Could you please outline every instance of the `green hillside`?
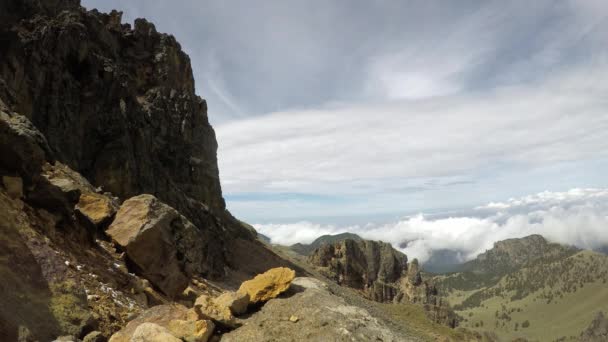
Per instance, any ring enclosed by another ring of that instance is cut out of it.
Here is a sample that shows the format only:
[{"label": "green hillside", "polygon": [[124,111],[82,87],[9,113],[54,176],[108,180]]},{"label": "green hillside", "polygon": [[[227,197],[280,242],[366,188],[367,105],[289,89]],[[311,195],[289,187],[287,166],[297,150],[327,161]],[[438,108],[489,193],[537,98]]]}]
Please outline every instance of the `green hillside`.
[{"label": "green hillside", "polygon": [[[606,255],[590,251],[580,251],[575,254],[558,258],[552,253],[549,258],[541,257],[531,261],[522,262],[525,266],[501,276],[499,280],[492,284],[493,275],[489,273],[456,274],[435,278],[451,304],[462,317],[461,326],[478,331],[492,331],[502,339],[510,341],[516,338],[526,338],[530,341],[564,341],[577,340],[579,335],[590,323],[599,310],[608,311],[608,259]],[[484,282],[485,286],[476,287]]]}]

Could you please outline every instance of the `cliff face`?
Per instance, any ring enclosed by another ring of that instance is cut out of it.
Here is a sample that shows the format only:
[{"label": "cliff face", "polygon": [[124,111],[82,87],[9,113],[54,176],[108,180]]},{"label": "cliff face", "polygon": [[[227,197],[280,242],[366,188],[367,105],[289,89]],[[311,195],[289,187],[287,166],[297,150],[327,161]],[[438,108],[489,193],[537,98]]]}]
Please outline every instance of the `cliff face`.
[{"label": "cliff face", "polygon": [[383,302],[392,300],[397,292],[397,288],[393,285],[407,269],[407,256],[393,249],[390,244],[375,241],[346,239],[332,244],[324,244],[309,255],[309,262],[324,269],[326,274],[339,284],[361,290],[371,299]]},{"label": "cliff face", "polygon": [[173,300],[188,301],[193,293],[210,290],[205,279],[216,279],[224,286],[230,286],[272,267],[288,264],[255,239],[255,232],[231,216],[225,207],[221,192],[216,155],[217,144],[214,132],[208,121],[206,102],[194,94],[194,83],[189,59],[172,36],[158,33],[153,25],[139,18],[133,28],[122,23],[119,11],[106,14],[83,9],[77,0],[8,0],[0,2],[0,219],[0,318],[0,340],[51,340],[63,334],[82,339],[90,330],[99,330],[107,337],[135,315],[150,306]]},{"label": "cliff face", "polygon": [[201,230],[206,242],[201,247],[206,257],[205,276],[223,277],[228,269],[242,269],[251,259],[275,262],[279,259],[265,250],[255,239],[255,232],[243,225],[226,211],[220,185],[216,154],[217,144],[214,132],[208,121],[206,102],[195,94],[190,60],[172,35],[158,33],[152,24],[143,19],[136,20],[134,27],[121,23],[121,13],[114,11],[109,14],[83,10],[77,0],[25,1],[10,0],[2,2],[0,9],[4,20],[0,29],[0,97],[10,110],[28,118],[46,139],[49,148],[48,155],[83,175],[88,181],[122,200],[144,193],[152,194],[178,211]]},{"label": "cliff face", "polygon": [[200,201],[219,214],[225,209],[220,187],[216,156],[217,144],[214,132],[208,121],[206,103],[194,93],[194,82],[189,59],[173,37],[156,31],[154,25],[143,19],[136,20],[134,28],[121,23],[121,13],[104,14],[84,11],[75,1],[38,2],[34,1],[9,1],[2,12],[13,25],[1,32],[3,57],[0,61],[0,95],[13,110],[29,118],[46,137],[57,158],[96,184],[122,198],[144,193],[151,193],[180,210],[192,210],[189,200]]}]

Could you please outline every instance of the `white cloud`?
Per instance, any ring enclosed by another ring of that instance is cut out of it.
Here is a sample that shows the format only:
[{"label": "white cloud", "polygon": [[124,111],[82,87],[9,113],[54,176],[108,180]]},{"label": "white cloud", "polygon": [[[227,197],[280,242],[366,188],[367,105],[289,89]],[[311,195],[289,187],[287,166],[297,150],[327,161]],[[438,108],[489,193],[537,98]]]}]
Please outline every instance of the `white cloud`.
[{"label": "white cloud", "polygon": [[387,224],[343,227],[302,222],[291,224],[255,224],[256,229],[271,238],[274,243],[289,245],[298,242],[308,243],[323,234],[335,234],[348,231],[356,233],[367,239],[380,240],[391,243],[397,248],[406,241],[408,247],[401,249],[410,257],[415,257],[423,261],[427,260],[433,250],[449,249],[461,252],[466,261],[492,247],[494,242],[510,238],[523,237],[532,234],[541,234],[551,241],[573,245],[583,248],[595,248],[608,244],[608,189],[573,189],[566,192],[546,192],[509,200],[503,203],[492,203],[476,208],[480,215],[468,216],[457,216],[435,219],[420,214]]},{"label": "white cloud", "polygon": [[608,76],[608,68],[577,70],[557,76],[540,84],[528,84],[475,94],[442,97],[413,101],[399,101],[373,105],[355,105],[314,110],[282,112],[221,125],[216,128],[220,148],[218,154],[223,185],[226,192],[299,192],[331,194],[376,193],[407,186],[417,179],[473,178],[484,172],[500,173],[502,169],[518,166],[533,167],[564,161],[576,161],[602,158],[608,155],[608,117],[606,113],[608,85],[597,81]]}]

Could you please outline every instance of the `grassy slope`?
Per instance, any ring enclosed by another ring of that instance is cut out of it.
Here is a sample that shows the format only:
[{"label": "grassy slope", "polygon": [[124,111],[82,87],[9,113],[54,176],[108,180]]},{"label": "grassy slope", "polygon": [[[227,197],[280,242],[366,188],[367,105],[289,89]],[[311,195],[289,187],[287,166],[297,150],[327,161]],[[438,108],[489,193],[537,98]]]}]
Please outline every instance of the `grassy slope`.
[{"label": "grassy slope", "polygon": [[[557,261],[546,264],[541,263],[518,271],[509,276],[504,276],[499,283],[491,287],[468,291],[453,291],[448,299],[452,305],[462,304],[464,299],[476,294],[482,299],[478,302],[469,300],[469,305],[457,312],[467,319],[461,326],[480,331],[493,331],[502,338],[509,340],[520,337],[541,341],[552,341],[562,337],[573,340],[589,325],[598,310],[608,311],[608,257],[591,251],[582,251],[562,261]],[[527,320],[531,324],[528,328],[521,328],[522,323]],[[521,288],[534,289],[530,294],[526,290],[521,294]],[[512,298],[517,292],[522,299]],[[516,322],[520,326],[515,330]]]}]

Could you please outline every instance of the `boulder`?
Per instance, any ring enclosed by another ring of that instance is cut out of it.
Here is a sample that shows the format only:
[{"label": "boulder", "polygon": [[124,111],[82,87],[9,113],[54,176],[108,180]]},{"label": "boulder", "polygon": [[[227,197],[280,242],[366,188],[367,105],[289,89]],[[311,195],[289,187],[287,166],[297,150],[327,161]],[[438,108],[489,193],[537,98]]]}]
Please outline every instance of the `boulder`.
[{"label": "boulder", "polygon": [[117,207],[111,199],[106,196],[94,193],[86,193],[81,195],[75,209],[78,213],[92,224],[97,227],[105,223],[109,222],[117,211]]},{"label": "boulder", "polygon": [[280,294],[288,289],[295,276],[295,271],[285,267],[277,267],[269,270],[262,274],[257,275],[255,278],[242,283],[238,291],[239,293],[248,294],[250,298],[250,303],[254,304],[267,301],[278,296]]},{"label": "boulder", "polygon": [[233,315],[237,316],[245,313],[249,304],[250,300],[249,294],[245,293],[235,292],[227,292],[214,299],[214,301],[218,306],[227,307],[229,308]]},{"label": "boulder", "polygon": [[188,342],[207,342],[211,336],[215,327],[214,323],[209,320],[198,320],[194,321],[178,320],[173,320],[169,322],[168,329],[174,336],[179,338],[183,341]]},{"label": "boulder", "polygon": [[187,320],[188,314],[188,310],[185,306],[177,304],[167,304],[165,305],[159,305],[151,307],[132,320],[123,328],[112,336],[109,342],[127,342],[131,340],[139,326],[148,323],[152,323],[168,330],[169,322],[176,320]]},{"label": "boulder", "polygon": [[231,327],[235,327],[235,321],[231,311],[229,307],[220,305],[214,301],[212,297],[205,295],[201,295],[196,299],[194,306],[194,310],[200,319],[212,320],[217,323],[224,326]]},{"label": "boulder", "polygon": [[9,196],[14,199],[23,198],[23,182],[20,177],[2,176],[2,182]]},{"label": "boulder", "polygon": [[189,277],[199,272],[203,261],[202,251],[196,247],[202,244],[202,237],[197,228],[175,210],[151,195],[144,194],[126,200],[121,206],[114,220],[106,232],[114,242],[124,249],[135,273],[142,275],[165,294],[170,297],[174,298],[183,292],[188,285]]},{"label": "boulder", "polygon": [[181,342],[181,340],[170,333],[168,329],[153,323],[144,323],[138,326],[129,342]]}]

